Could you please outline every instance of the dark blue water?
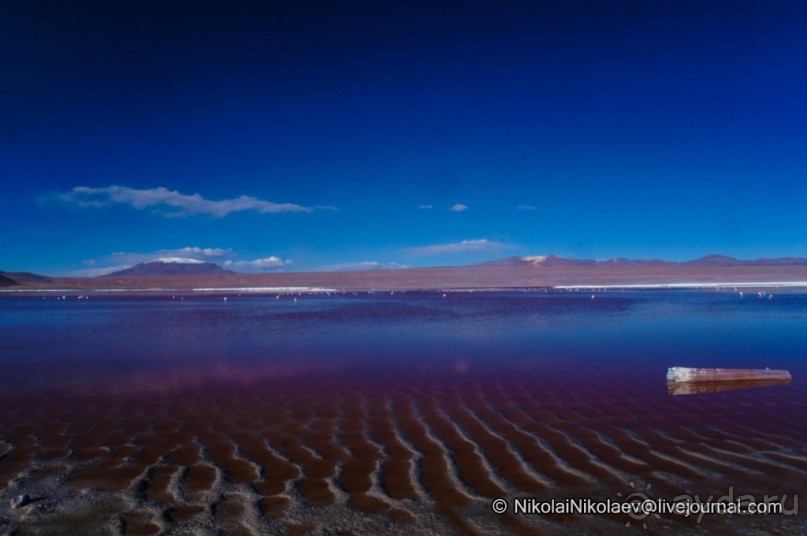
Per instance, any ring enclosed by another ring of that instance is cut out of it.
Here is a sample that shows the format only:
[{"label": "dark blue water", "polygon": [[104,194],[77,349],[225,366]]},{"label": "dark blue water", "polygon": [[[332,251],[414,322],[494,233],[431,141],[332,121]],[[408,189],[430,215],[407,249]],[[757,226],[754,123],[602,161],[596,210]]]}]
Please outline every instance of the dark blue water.
[{"label": "dark blue water", "polygon": [[255,297],[189,296],[181,300],[168,297],[93,297],[89,300],[25,298],[0,299],[0,362],[4,370],[0,385],[3,389],[27,381],[82,384],[110,374],[104,381],[124,381],[132,371],[159,372],[161,367],[209,368],[298,364],[341,369],[346,374],[405,368],[409,373],[483,369],[487,371],[538,370],[557,377],[617,377],[625,375],[662,383],[667,366],[686,366],[790,369],[798,386],[807,371],[807,294],[776,295],[772,301],[725,292],[636,291],[598,293],[596,301],[587,293],[500,292],[439,294],[421,293],[345,296]]}]

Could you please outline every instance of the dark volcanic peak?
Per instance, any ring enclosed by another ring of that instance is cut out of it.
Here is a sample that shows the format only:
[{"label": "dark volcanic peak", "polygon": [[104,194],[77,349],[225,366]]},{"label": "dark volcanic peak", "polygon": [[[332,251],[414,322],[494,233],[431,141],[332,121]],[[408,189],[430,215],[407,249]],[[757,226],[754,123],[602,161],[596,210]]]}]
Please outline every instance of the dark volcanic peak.
[{"label": "dark volcanic peak", "polygon": [[235,273],[224,269],[213,263],[191,259],[171,257],[157,259],[153,261],[141,263],[130,268],[111,273],[99,277],[141,277],[183,275],[213,275],[230,274]]},{"label": "dark volcanic peak", "polygon": [[22,285],[33,283],[44,283],[51,282],[52,278],[28,272],[10,272],[0,271],[0,275],[13,280]]},{"label": "dark volcanic peak", "polygon": [[16,286],[20,284],[14,280],[3,275],[0,275],[0,287],[7,287]]}]

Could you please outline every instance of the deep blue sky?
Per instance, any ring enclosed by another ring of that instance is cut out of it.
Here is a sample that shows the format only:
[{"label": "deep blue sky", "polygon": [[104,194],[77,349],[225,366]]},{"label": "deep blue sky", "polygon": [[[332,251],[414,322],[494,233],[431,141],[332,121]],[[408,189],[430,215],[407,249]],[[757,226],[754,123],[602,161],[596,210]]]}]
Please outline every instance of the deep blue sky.
[{"label": "deep blue sky", "polygon": [[0,24],[0,269],[57,274],[127,264],[157,255],[183,255],[216,260],[237,269],[314,269],[326,267],[460,264],[515,255],[556,254],[581,258],[652,257],[683,260],[715,252],[744,257],[807,255],[807,7],[803,2],[572,2],[288,2],[196,2],[193,8],[165,2],[114,2],[87,8],[37,2],[6,2]]}]

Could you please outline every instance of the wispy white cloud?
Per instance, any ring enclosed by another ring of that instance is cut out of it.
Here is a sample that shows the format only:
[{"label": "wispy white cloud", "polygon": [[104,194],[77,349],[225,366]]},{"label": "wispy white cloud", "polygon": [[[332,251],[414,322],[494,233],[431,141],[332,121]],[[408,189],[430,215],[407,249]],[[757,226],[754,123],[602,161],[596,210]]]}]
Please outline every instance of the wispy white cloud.
[{"label": "wispy white cloud", "polygon": [[215,259],[225,257],[232,254],[232,249],[214,248],[184,247],[184,248],[168,250],[159,250],[160,253],[165,253],[165,255],[159,255],[162,256],[171,256],[190,257],[198,260]]},{"label": "wispy white cloud", "polygon": [[224,262],[224,266],[240,272],[255,272],[274,271],[282,269],[292,264],[292,261],[287,259],[285,260],[275,256],[252,260],[228,260]]},{"label": "wispy white cloud", "polygon": [[312,212],[313,208],[291,203],[276,203],[244,195],[232,199],[214,200],[206,199],[198,193],[185,194],[162,187],[147,189],[139,189],[112,185],[107,187],[96,188],[83,186],[74,187],[71,191],[56,194],[56,198],[63,203],[75,205],[80,207],[99,208],[115,205],[127,205],[139,210],[152,209],[166,216],[209,215],[216,217],[223,217],[235,212],[248,211],[256,211],[260,213],[303,213]]},{"label": "wispy white cloud", "polygon": [[343,263],[331,264],[317,267],[315,271],[347,271],[370,270],[393,269],[404,268],[407,266],[396,263],[383,263],[376,261],[363,261],[361,262]]},{"label": "wispy white cloud", "polygon": [[425,204],[423,205],[419,205],[418,208],[421,209],[433,209],[433,205],[429,204]]},{"label": "wispy white cloud", "polygon": [[450,211],[457,212],[463,212],[469,209],[467,205],[459,203],[453,205],[450,209]]},{"label": "wispy white cloud", "polygon": [[512,245],[485,239],[472,239],[454,243],[436,244],[406,249],[405,252],[409,255],[415,257],[422,257],[447,254],[452,254],[482,252],[492,252],[504,250],[516,247]]},{"label": "wispy white cloud", "polygon": [[532,205],[524,204],[520,204],[516,206],[518,210],[532,211],[537,209],[538,208]]}]

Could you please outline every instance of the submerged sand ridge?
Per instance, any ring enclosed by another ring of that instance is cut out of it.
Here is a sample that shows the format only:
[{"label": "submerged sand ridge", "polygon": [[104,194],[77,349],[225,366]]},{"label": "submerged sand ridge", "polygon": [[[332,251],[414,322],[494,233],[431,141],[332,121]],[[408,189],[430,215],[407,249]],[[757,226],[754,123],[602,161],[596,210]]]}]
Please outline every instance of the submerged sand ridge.
[{"label": "submerged sand ridge", "polygon": [[[24,509],[0,511],[0,529],[21,534],[218,534],[380,534],[559,534],[568,530],[624,533],[627,516],[535,516],[495,515],[489,507],[493,497],[535,497],[541,499],[588,496],[613,499],[649,485],[655,497],[691,492],[723,494],[730,485],[742,493],[804,494],[807,475],[806,430],[793,425],[807,409],[804,399],[772,388],[681,399],[644,384],[499,375],[421,376],[401,374],[359,377],[333,376],[213,381],[152,391],[83,391],[27,388],[0,394],[0,487],[4,503],[16,493],[27,492],[36,500]],[[805,527],[798,516],[728,518],[711,516],[698,527],[694,520],[668,516],[647,521],[657,533],[671,533],[700,528],[715,534],[778,527],[785,532]]]}]

